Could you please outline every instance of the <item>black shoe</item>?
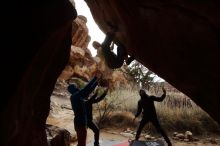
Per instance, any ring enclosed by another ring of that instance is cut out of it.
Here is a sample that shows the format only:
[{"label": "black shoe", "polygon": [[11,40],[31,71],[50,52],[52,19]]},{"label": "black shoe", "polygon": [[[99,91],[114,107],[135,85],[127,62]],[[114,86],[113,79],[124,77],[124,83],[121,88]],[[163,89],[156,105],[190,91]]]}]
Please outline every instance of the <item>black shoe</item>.
[{"label": "black shoe", "polygon": [[94,146],[100,146],[99,143],[95,142],[94,141]]}]

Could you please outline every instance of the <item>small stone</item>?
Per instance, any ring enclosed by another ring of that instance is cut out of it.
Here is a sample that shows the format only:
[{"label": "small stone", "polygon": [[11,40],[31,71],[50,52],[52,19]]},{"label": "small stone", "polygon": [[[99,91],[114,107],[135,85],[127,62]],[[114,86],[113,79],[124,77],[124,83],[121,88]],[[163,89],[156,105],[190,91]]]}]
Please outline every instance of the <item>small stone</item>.
[{"label": "small stone", "polygon": [[148,135],[143,136],[146,138],[144,139],[151,140],[151,136],[147,134]]},{"label": "small stone", "polygon": [[192,134],[192,132],[188,131],[185,132],[185,137],[190,140],[192,140],[193,139]]},{"label": "small stone", "polygon": [[174,132],[173,134],[174,138],[178,133],[179,132]]},{"label": "small stone", "polygon": [[179,140],[179,138],[177,137],[171,137],[175,140]]},{"label": "small stone", "polygon": [[133,138],[133,134],[124,132],[119,133],[123,136],[130,138]]},{"label": "small stone", "polygon": [[185,138],[184,134],[180,133],[175,136],[178,137],[180,139],[185,139]]},{"label": "small stone", "polygon": [[136,132],[134,131],[130,132],[134,135],[136,135]]},{"label": "small stone", "polygon": [[217,144],[217,142],[215,138],[210,138],[209,141],[211,144]]},{"label": "small stone", "polygon": [[129,129],[131,128],[127,128],[124,132],[127,133],[131,133],[133,132]]}]

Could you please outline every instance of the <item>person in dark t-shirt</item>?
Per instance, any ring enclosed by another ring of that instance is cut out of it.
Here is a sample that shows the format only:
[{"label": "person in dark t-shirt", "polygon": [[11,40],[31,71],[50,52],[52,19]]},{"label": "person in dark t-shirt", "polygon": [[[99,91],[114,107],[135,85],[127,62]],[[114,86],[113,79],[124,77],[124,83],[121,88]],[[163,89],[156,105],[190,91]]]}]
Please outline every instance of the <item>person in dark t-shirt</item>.
[{"label": "person in dark t-shirt", "polygon": [[160,102],[163,101],[166,96],[166,91],[163,87],[162,89],[163,91],[163,95],[161,97],[151,96],[149,96],[142,88],[139,92],[139,96],[140,94],[141,98],[138,102],[138,108],[134,119],[140,115],[142,111],[142,115],[143,113],[142,119],[138,128],[137,131],[136,135],[135,140],[138,140],[140,136],[141,132],[144,127],[146,123],[150,122],[154,125],[158,132],[162,133],[161,134],[164,138],[168,145],[168,146],[172,146],[172,145],[168,137],[164,131],[161,127],[157,118],[156,110],[154,105],[154,101]]}]

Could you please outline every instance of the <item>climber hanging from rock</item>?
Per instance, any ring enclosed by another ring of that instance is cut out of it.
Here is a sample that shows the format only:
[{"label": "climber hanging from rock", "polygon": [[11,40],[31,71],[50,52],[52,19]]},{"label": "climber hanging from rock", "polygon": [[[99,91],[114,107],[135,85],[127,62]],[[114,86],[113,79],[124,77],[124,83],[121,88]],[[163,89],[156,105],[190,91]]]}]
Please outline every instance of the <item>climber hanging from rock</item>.
[{"label": "climber hanging from rock", "polygon": [[116,30],[117,32],[117,27],[116,27],[109,23],[106,23],[111,27],[111,31],[106,33],[106,36],[102,44],[99,43],[95,41],[93,43],[93,47],[99,51],[100,47],[101,49],[101,56],[103,56],[103,60],[104,59],[107,66],[112,69],[119,68],[123,65],[125,59],[127,65],[129,65],[134,59],[134,57],[132,56],[128,57],[128,55],[126,49],[124,45],[120,43],[116,44],[117,46],[117,54],[116,54],[113,52],[114,46],[113,40],[115,36]]}]

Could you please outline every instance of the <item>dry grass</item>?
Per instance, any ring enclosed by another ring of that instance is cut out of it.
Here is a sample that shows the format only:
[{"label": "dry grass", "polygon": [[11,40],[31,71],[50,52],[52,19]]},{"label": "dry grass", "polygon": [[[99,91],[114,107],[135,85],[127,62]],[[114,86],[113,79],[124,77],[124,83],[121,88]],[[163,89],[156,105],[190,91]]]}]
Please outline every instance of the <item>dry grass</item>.
[{"label": "dry grass", "polygon": [[[208,114],[201,109],[184,95],[180,93],[167,93],[167,96],[163,102],[159,103],[155,102],[157,113],[162,127],[167,131],[172,132],[176,131],[181,132],[185,132],[187,129],[198,135],[205,135],[211,133],[220,134],[220,127],[215,121],[210,118]],[[110,113],[104,116],[103,120],[99,123],[101,127],[107,127],[112,126],[116,127],[125,128],[129,127],[131,128],[137,127],[138,122],[133,122],[133,115],[137,109],[137,103],[140,98],[137,90],[132,90],[125,89],[127,90],[116,90],[109,94],[108,95],[105,101],[99,104],[100,105],[104,103],[104,106],[99,106],[98,110],[104,113],[103,111],[110,108]],[[150,125],[145,126],[145,130],[155,132],[155,129]],[[162,93],[157,93],[159,97]],[[101,114],[96,118],[99,119]],[[139,116],[139,121],[141,118]]]},{"label": "dry grass", "polygon": [[[138,123],[136,122],[138,121],[133,121],[133,114],[130,112],[114,112],[112,113],[107,116],[106,117],[100,124],[99,122],[99,127],[102,128],[108,127],[123,128],[135,128]],[[99,120],[99,117],[97,117],[97,120]]]}]

